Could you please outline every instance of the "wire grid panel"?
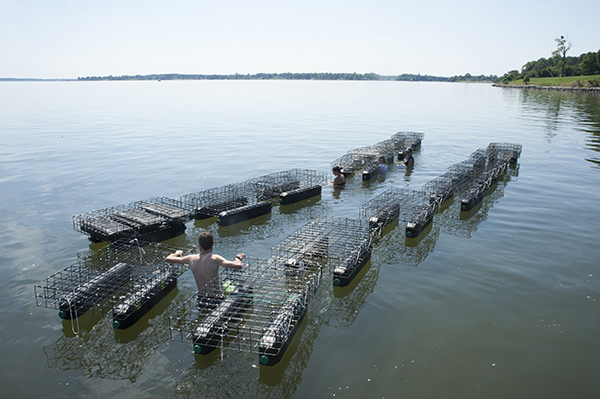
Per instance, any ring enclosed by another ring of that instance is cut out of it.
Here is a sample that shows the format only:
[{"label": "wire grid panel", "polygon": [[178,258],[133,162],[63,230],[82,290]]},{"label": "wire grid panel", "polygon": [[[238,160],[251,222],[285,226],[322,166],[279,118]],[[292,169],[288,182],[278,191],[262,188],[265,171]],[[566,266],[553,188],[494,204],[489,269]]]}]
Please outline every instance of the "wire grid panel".
[{"label": "wire grid panel", "polygon": [[192,341],[196,353],[207,353],[218,347],[226,347],[233,350],[260,353],[267,351],[273,356],[283,347],[296,325],[304,314],[322,279],[322,268],[316,266],[300,277],[289,279],[284,266],[275,259],[244,258],[242,270],[223,269],[219,275],[217,285],[223,288],[219,294],[207,295],[196,294],[190,298],[174,312],[170,316],[171,339],[183,342]]},{"label": "wire grid panel", "polygon": [[163,260],[166,256],[179,248],[157,243],[146,243],[135,240],[120,240],[96,252],[80,257],[77,262],[55,273],[34,286],[36,305],[60,310],[63,318],[77,317],[90,310],[96,315],[104,315],[131,293],[140,291],[144,287],[160,285],[166,274],[176,278],[186,270],[185,265],[168,264]]}]

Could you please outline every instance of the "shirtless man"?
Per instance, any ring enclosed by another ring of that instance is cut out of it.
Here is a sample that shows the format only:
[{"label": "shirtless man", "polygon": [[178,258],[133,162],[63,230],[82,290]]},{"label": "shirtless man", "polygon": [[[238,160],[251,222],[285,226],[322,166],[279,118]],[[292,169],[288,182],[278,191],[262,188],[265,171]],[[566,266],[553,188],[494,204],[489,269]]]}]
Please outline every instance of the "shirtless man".
[{"label": "shirtless man", "polygon": [[212,254],[213,245],[214,245],[213,237],[209,232],[204,232],[199,235],[198,241],[200,249],[200,254],[195,254],[183,256],[183,251],[179,250],[174,253],[167,256],[164,261],[171,263],[184,264],[189,265],[195,279],[200,294],[207,295],[217,295],[221,293],[220,282],[218,278],[219,265],[226,268],[239,269],[243,268],[241,260],[245,258],[246,254],[240,253],[234,257],[234,261],[228,261],[220,255]]}]

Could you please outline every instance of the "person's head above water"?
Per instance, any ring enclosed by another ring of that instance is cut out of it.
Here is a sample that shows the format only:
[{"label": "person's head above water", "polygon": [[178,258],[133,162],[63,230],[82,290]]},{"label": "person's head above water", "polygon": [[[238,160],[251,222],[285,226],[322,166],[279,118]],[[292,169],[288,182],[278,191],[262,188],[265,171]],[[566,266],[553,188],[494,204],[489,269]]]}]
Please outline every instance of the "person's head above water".
[{"label": "person's head above water", "polygon": [[204,250],[209,250],[213,248],[214,242],[212,234],[207,232],[204,232],[199,235],[198,240],[199,247]]}]

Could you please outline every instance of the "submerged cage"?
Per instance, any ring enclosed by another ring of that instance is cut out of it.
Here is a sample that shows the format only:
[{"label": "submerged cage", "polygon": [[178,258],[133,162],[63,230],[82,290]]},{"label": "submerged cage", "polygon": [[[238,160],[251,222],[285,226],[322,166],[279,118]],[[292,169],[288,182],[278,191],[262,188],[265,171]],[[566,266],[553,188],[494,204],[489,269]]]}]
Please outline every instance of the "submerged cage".
[{"label": "submerged cage", "polygon": [[141,317],[174,287],[178,276],[186,270],[185,266],[165,263],[164,258],[178,249],[164,244],[141,242],[137,240],[120,240],[96,252],[80,257],[77,262],[55,273],[34,286],[36,305],[59,310],[59,317],[70,320],[79,317],[91,310],[92,314],[102,316],[112,312],[119,323],[112,325],[116,328],[125,328],[131,325]]},{"label": "submerged cage", "polygon": [[260,365],[274,365],[281,359],[306,313],[307,308],[321,282],[322,269],[318,267],[292,280],[286,278],[285,266],[274,259],[246,258],[242,270],[223,269],[219,277],[218,286],[222,287],[221,291],[212,295],[194,295],[181,305],[170,317],[171,339],[184,342],[191,341],[195,354],[207,354],[218,348],[249,352],[258,354]]},{"label": "submerged cage", "polygon": [[89,235],[91,240],[97,242],[118,240],[122,238],[132,238],[136,237],[144,241],[161,241],[182,234],[185,230],[185,223],[193,218],[193,210],[181,201],[164,197],[153,198],[102,209],[74,216],[73,223],[75,230]]}]

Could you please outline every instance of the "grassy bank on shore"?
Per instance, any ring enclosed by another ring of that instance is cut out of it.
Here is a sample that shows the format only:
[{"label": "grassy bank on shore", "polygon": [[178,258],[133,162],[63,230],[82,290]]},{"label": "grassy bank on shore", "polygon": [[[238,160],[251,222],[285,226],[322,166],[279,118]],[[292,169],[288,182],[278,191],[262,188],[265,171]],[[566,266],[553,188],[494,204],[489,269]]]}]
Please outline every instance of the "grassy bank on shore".
[{"label": "grassy bank on shore", "polygon": [[523,79],[514,80],[507,83],[510,85],[526,85],[524,84],[541,86],[564,87],[600,87],[600,75],[591,75],[589,76],[579,76],[559,77],[537,78],[531,78],[528,83],[524,83]]}]

